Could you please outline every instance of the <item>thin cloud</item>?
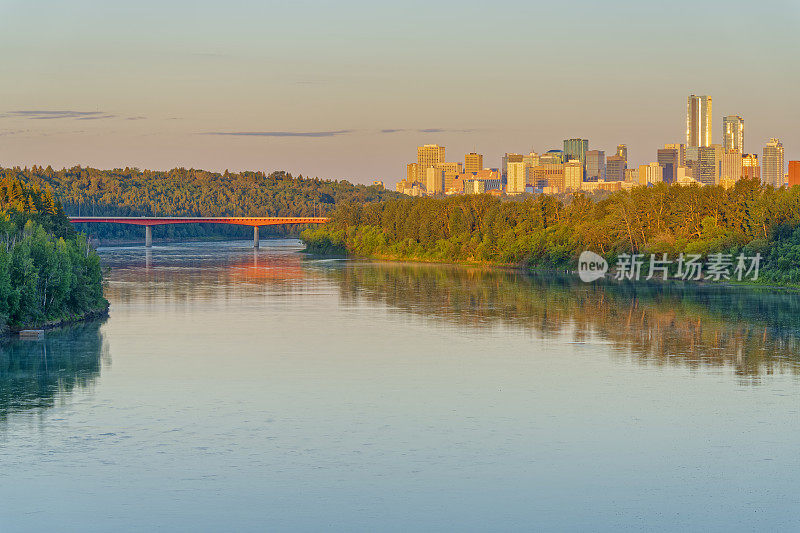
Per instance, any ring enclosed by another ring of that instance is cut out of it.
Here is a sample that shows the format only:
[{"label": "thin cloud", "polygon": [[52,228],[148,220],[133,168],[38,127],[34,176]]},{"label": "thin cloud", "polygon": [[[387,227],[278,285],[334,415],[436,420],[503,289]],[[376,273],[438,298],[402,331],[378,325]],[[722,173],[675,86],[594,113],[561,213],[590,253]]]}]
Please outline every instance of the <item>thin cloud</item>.
[{"label": "thin cloud", "polygon": [[133,121],[140,120],[144,120],[148,117],[142,116],[134,116],[132,117],[128,117],[124,120]]},{"label": "thin cloud", "polygon": [[354,130],[334,130],[332,131],[293,132],[285,131],[278,131],[226,132],[210,132],[202,133],[205,135],[230,136],[259,137],[309,137],[313,138],[328,137],[349,134]]},{"label": "thin cloud", "polygon": [[109,114],[99,111],[85,111],[63,110],[20,110],[6,112],[2,117],[15,118],[23,118],[33,120],[51,120],[64,119],[87,120],[93,120],[114,118],[116,115]]},{"label": "thin cloud", "polygon": [[405,129],[384,129],[380,130],[381,133],[388,134],[406,131]]}]

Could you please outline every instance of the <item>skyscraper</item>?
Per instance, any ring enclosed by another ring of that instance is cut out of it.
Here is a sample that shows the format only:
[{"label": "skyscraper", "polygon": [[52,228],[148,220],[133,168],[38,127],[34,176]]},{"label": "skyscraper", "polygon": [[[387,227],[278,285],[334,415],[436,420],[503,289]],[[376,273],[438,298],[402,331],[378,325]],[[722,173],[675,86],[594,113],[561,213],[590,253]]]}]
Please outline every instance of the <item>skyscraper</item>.
[{"label": "skyscraper", "polygon": [[417,174],[416,181],[423,183],[427,183],[427,169],[445,161],[445,147],[434,144],[432,145],[425,145],[418,147],[417,154],[417,166],[416,170]]},{"label": "skyscraper", "polygon": [[583,180],[583,166],[578,159],[573,159],[564,164],[564,187],[565,191],[573,190],[574,191],[580,190]]},{"label": "skyscraper", "polygon": [[505,153],[502,159],[502,165],[501,170],[503,183],[507,183],[508,171],[508,164],[515,162],[523,162],[523,155],[515,153]]},{"label": "skyscraper", "polygon": [[733,150],[737,150],[741,153],[743,153],[744,137],[744,121],[742,117],[734,115],[730,116],[725,116],[723,119],[723,149],[727,152]]},{"label": "skyscraper", "polygon": [[617,146],[617,150],[616,155],[623,158],[626,163],[627,163],[628,159],[627,146],[624,144],[620,144]]},{"label": "skyscraper", "polygon": [[697,165],[694,170],[693,177],[702,184],[707,185],[715,185],[719,183],[721,169],[723,150],[721,145],[716,144],[710,146],[698,147],[698,156]]},{"label": "skyscraper", "polygon": [[656,162],[652,162],[648,164],[639,166],[639,184],[643,186],[659,183],[663,181],[663,167]]},{"label": "skyscraper", "polygon": [[686,145],[682,143],[674,143],[672,144],[665,144],[664,147],[666,149],[676,149],[678,156],[678,161],[677,166],[686,166]]},{"label": "skyscraper", "polygon": [[589,181],[597,181],[605,178],[606,172],[606,160],[604,151],[596,150],[591,150],[586,152],[586,179]]},{"label": "skyscraper", "polygon": [[677,168],[679,165],[679,159],[678,150],[671,148],[665,148],[657,150],[657,161],[663,168],[663,181],[670,184],[675,182]]},{"label": "skyscraper", "polygon": [[781,187],[784,183],[784,149],[782,144],[779,139],[772,138],[763,149],[762,166],[761,175],[762,173],[762,183],[776,187]]},{"label": "skyscraper", "polygon": [[466,174],[477,173],[483,169],[483,155],[473,152],[465,155],[465,161],[464,170]]},{"label": "skyscraper", "polygon": [[507,183],[506,190],[507,194],[521,194],[525,192],[528,179],[527,178],[527,172],[528,168],[524,162],[520,161],[521,162],[509,162],[507,172]]},{"label": "skyscraper", "polygon": [[563,141],[564,151],[564,160],[567,161],[574,159],[579,160],[585,169],[586,159],[586,153],[588,150],[588,140],[586,139],[572,138],[574,139],[568,139]]},{"label": "skyscraper", "polygon": [[687,100],[687,123],[686,134],[687,140],[686,144],[690,147],[709,147],[712,143],[712,98],[709,96],[702,96],[690,95]]},{"label": "skyscraper", "polygon": [[627,165],[627,163],[623,156],[619,155],[612,156],[609,156],[606,161],[606,179],[609,181],[625,181],[625,172]]}]

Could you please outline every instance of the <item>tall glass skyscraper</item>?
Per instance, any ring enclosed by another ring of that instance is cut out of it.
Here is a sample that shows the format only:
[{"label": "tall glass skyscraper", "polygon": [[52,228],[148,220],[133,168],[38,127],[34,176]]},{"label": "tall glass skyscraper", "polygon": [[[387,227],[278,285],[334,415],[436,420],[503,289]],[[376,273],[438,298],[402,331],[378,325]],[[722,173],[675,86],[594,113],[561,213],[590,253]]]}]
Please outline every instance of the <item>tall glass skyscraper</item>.
[{"label": "tall glass skyscraper", "polygon": [[588,150],[588,139],[581,139],[575,138],[573,139],[568,139],[563,141],[564,151],[564,161],[565,163],[572,159],[580,160],[585,169],[586,157],[586,153]]},{"label": "tall glass skyscraper", "polygon": [[744,121],[742,117],[734,115],[735,116],[725,116],[723,119],[723,147],[726,152],[733,150],[737,150],[741,153],[744,153],[743,147],[744,141]]},{"label": "tall glass skyscraper", "polygon": [[687,123],[686,136],[687,140],[686,145],[690,147],[707,147],[712,145],[712,98],[709,96],[702,96],[690,95],[687,100]]},{"label": "tall glass skyscraper", "polygon": [[763,149],[763,153],[761,169],[762,182],[766,185],[770,185],[777,188],[783,186],[784,182],[784,148],[779,139],[772,138]]}]

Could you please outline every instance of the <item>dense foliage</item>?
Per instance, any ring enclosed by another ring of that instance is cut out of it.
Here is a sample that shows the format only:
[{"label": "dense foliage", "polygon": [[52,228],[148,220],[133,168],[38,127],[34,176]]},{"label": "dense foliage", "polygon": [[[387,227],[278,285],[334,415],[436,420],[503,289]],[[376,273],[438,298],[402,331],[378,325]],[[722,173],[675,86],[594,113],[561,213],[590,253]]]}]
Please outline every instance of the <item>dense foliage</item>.
[{"label": "dense foliage", "polygon": [[1,177],[0,182],[0,331],[78,318],[108,308],[102,292],[102,275],[98,256],[89,246],[85,237],[77,234],[66,217],[59,202],[54,200],[52,192],[35,185],[27,185],[15,178]]},{"label": "dense foliage", "polygon": [[306,230],[302,236],[311,252],[344,252],[358,255],[401,259],[519,264],[535,267],[574,268],[581,250],[594,250],[612,261],[619,253],[688,253],[705,255],[716,252],[763,254],[766,279],[788,283],[800,283],[800,193],[800,187],[775,189],[761,186],[757,181],[741,180],[734,188],[665,185],[621,191],[597,200],[582,193],[567,197],[541,195],[512,200],[503,200],[487,195],[392,200],[368,205],[351,204],[340,206],[332,216],[332,223],[320,228]]},{"label": "dense foliage", "polygon": [[[35,166],[31,169],[0,169],[0,178],[17,179],[43,187],[51,187],[69,215],[99,216],[104,215],[132,216],[302,216],[325,215],[341,202],[365,203],[395,197],[397,193],[373,186],[355,185],[348,182],[295,177],[285,172],[274,172],[268,175],[262,172],[220,173],[181,168],[161,172],[131,168],[108,170],[77,167],[55,171],[51,167],[44,168]],[[226,237],[247,237],[252,235],[250,228],[224,225],[173,225],[154,228],[154,236],[179,238],[213,236]],[[142,238],[142,228],[110,224],[106,225],[90,224],[78,228],[90,235],[106,239]],[[272,226],[264,232],[296,232],[295,228]]]}]

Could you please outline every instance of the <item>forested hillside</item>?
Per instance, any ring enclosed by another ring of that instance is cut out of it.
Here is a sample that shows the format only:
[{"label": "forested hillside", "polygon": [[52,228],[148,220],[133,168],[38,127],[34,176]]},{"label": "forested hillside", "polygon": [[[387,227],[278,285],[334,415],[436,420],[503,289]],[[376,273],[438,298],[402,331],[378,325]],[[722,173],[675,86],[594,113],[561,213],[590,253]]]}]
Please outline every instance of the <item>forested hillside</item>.
[{"label": "forested hillside", "polygon": [[800,284],[800,187],[776,189],[762,186],[756,181],[742,180],[732,188],[664,185],[621,191],[597,200],[583,194],[562,198],[543,195],[526,197],[520,200],[502,200],[487,195],[393,200],[366,205],[341,205],[333,214],[331,223],[323,227],[305,230],[302,237],[312,252],[340,252],[373,257],[451,262],[461,261],[525,265],[535,267],[575,268],[578,255],[584,250],[596,251],[612,261],[619,253],[686,253],[706,255],[718,252],[760,254],[764,257],[764,279]]},{"label": "forested hillside", "polygon": [[104,311],[108,305],[103,296],[102,275],[98,256],[89,246],[85,237],[77,234],[65,215],[61,205],[50,190],[27,184],[15,178],[2,176],[0,180],[0,334],[12,329],[81,318],[90,314]]},{"label": "forested hillside", "polygon": [[[17,179],[42,187],[51,187],[69,215],[170,216],[308,216],[328,214],[341,202],[365,203],[397,197],[397,193],[373,186],[355,185],[348,182],[295,177],[285,172],[274,172],[268,175],[262,172],[218,173],[182,168],[163,172],[128,168],[108,170],[78,167],[57,171],[36,166],[31,169],[0,169],[0,178]],[[182,225],[154,227],[155,237],[172,237],[237,236],[246,237],[251,234],[250,228],[218,225]],[[142,238],[142,228],[114,225],[93,225],[78,228],[100,238]],[[264,232],[297,232],[295,228],[274,226]]]}]

